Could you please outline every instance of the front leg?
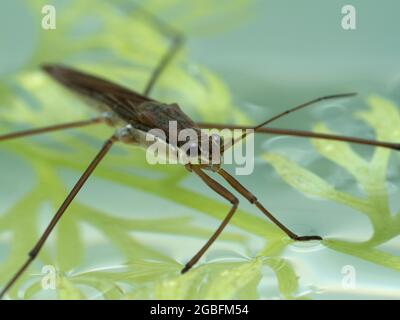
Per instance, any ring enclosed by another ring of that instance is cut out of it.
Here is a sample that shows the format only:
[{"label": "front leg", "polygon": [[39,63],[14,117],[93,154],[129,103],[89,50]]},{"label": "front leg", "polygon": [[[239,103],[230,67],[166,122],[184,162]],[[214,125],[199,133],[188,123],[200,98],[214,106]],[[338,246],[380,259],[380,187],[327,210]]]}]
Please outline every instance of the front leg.
[{"label": "front leg", "polygon": [[201,168],[201,166],[191,165],[186,165],[186,168],[191,172],[193,172],[197,175],[213,190],[227,200],[233,205],[227,215],[217,229],[206,243],[194,256],[184,267],[181,272],[182,274],[186,272],[191,269],[194,264],[202,257],[207,250],[214,242],[218,237],[229,222],[236,211],[239,203],[239,200],[228,190],[206,174]]}]

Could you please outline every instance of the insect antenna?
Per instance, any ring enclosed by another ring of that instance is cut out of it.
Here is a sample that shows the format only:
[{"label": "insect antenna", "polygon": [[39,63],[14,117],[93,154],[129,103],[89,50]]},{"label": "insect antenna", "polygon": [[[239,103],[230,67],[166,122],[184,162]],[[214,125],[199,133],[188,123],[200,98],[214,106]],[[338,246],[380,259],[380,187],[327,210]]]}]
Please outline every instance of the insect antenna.
[{"label": "insect antenna", "polygon": [[[256,126],[251,128],[255,132],[264,126],[273,122],[289,114],[315,104],[321,101],[342,98],[351,97],[356,95],[356,93],[345,93],[343,94],[338,94],[319,97],[310,101],[304,103],[282,112],[278,114]],[[233,142],[229,141],[224,145],[222,149],[222,153],[240,141],[246,138],[249,132],[244,132],[240,137],[236,138]]]}]

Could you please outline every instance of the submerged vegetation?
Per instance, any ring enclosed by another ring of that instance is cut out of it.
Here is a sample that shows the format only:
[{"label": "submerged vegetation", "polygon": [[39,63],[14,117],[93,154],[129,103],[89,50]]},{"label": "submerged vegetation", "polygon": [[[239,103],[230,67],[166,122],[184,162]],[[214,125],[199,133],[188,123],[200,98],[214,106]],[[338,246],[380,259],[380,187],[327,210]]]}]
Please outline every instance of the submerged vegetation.
[{"label": "submerged vegetation", "polygon": [[[244,252],[233,259],[220,258],[201,264],[185,275],[180,275],[182,264],[175,259],[176,253],[161,250],[140,235],[147,234],[162,238],[171,235],[201,245],[215,229],[216,223],[198,224],[193,213],[221,221],[229,207],[221,200],[187,188],[183,183],[189,173],[177,166],[148,166],[142,150],[118,145],[96,170],[90,182],[70,207],[34,264],[10,292],[10,298],[56,297],[60,299],[150,299],[254,299],[273,296],[284,298],[308,298],[293,262],[284,257],[284,251],[292,242],[265,218],[240,209],[231,223],[235,226],[222,234],[221,240]],[[69,1],[58,15],[57,30],[46,32],[38,30],[38,44],[32,57],[21,70],[0,80],[0,110],[1,132],[84,119],[91,115],[86,105],[64,91],[38,70],[38,65],[44,62],[63,62],[135,88],[143,88],[156,61],[168,46],[168,42],[147,19],[121,1],[115,6],[106,1]],[[62,201],[73,183],[111,132],[109,128],[95,127],[62,132],[40,137],[1,143],[1,198],[4,203],[0,208],[0,283],[4,284],[24,260],[45,225]],[[322,246],[398,271],[400,267],[400,257],[378,248],[400,234],[400,215],[390,212],[385,184],[390,151],[377,148],[371,160],[367,161],[355,153],[348,144],[313,140],[314,149],[322,156],[349,172],[357,181],[364,193],[361,198],[342,192],[315,174],[278,153],[266,153],[261,155],[285,181],[300,192],[337,202],[367,216],[373,228],[373,235],[361,243],[324,239]],[[188,113],[205,121],[249,123],[247,116],[236,107],[226,86],[212,71],[189,60],[184,49],[161,79],[154,93],[155,98],[180,102]],[[147,9],[154,12],[166,12],[177,6],[184,6],[185,10],[176,12],[173,20],[177,27],[192,35],[215,32],[220,24],[228,28],[232,20],[239,23],[249,9],[249,0],[213,1],[150,0]],[[397,107],[381,97],[372,97],[367,101],[370,107],[356,116],[375,129],[378,139],[388,141],[400,141],[400,116]],[[96,206],[99,195],[113,204],[114,190],[142,197],[178,208],[178,214],[155,216],[137,206],[135,197],[127,198],[123,216],[112,209]],[[44,265],[55,266],[57,273],[57,290],[42,290],[43,269]],[[48,1],[30,1],[29,6],[39,29],[40,8]],[[262,244],[256,253],[250,245],[249,238],[257,238]],[[329,132],[322,123],[315,126],[317,132]],[[205,29],[203,16],[213,17]],[[272,287],[278,288],[274,293],[262,292]],[[10,183],[16,174],[22,182]],[[111,267],[106,261],[114,259]]]}]

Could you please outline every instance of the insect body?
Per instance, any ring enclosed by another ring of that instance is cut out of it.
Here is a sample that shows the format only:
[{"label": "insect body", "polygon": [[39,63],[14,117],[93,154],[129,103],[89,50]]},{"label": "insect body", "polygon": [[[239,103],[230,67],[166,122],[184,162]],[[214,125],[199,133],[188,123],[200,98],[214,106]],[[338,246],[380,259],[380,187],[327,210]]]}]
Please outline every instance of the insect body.
[{"label": "insect body", "polygon": [[[122,129],[117,131],[116,137],[123,142],[134,144],[147,148],[152,142],[149,138],[149,130],[158,129],[166,134],[164,142],[171,152],[174,150],[178,153],[183,153],[181,149],[184,145],[184,141],[180,141],[170,136],[171,130],[171,123],[175,123],[176,127],[172,134],[177,136],[184,130],[192,130],[198,139],[195,141],[191,141],[191,145],[187,147],[184,153],[180,158],[197,148],[195,153],[202,158],[202,163],[209,161],[206,156],[209,146],[217,142],[214,136],[208,136],[201,132],[201,130],[181,109],[177,103],[169,104],[159,102],[103,79],[66,67],[59,65],[45,65],[42,69],[53,78],[64,86],[80,96],[91,105],[95,107],[98,111],[103,113],[104,121],[108,124],[115,127],[119,127]],[[210,166],[220,163],[219,157],[215,163],[210,163]],[[160,141],[160,137],[155,137],[152,139]],[[192,162],[196,160],[192,158]]]}]

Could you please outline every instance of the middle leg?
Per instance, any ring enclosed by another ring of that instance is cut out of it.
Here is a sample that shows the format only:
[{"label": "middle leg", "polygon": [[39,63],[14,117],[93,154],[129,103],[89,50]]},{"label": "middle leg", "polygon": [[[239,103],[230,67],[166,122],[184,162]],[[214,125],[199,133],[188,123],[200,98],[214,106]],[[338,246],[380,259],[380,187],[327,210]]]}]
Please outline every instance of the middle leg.
[{"label": "middle leg", "polygon": [[249,202],[253,204],[262,212],[273,222],[282,230],[292,239],[298,241],[321,240],[323,239],[319,236],[299,236],[293,232],[289,229],[271,214],[258,200],[253,194],[238,181],[232,176],[227,172],[221,168],[216,172],[220,175],[237,191],[246,198]]}]

